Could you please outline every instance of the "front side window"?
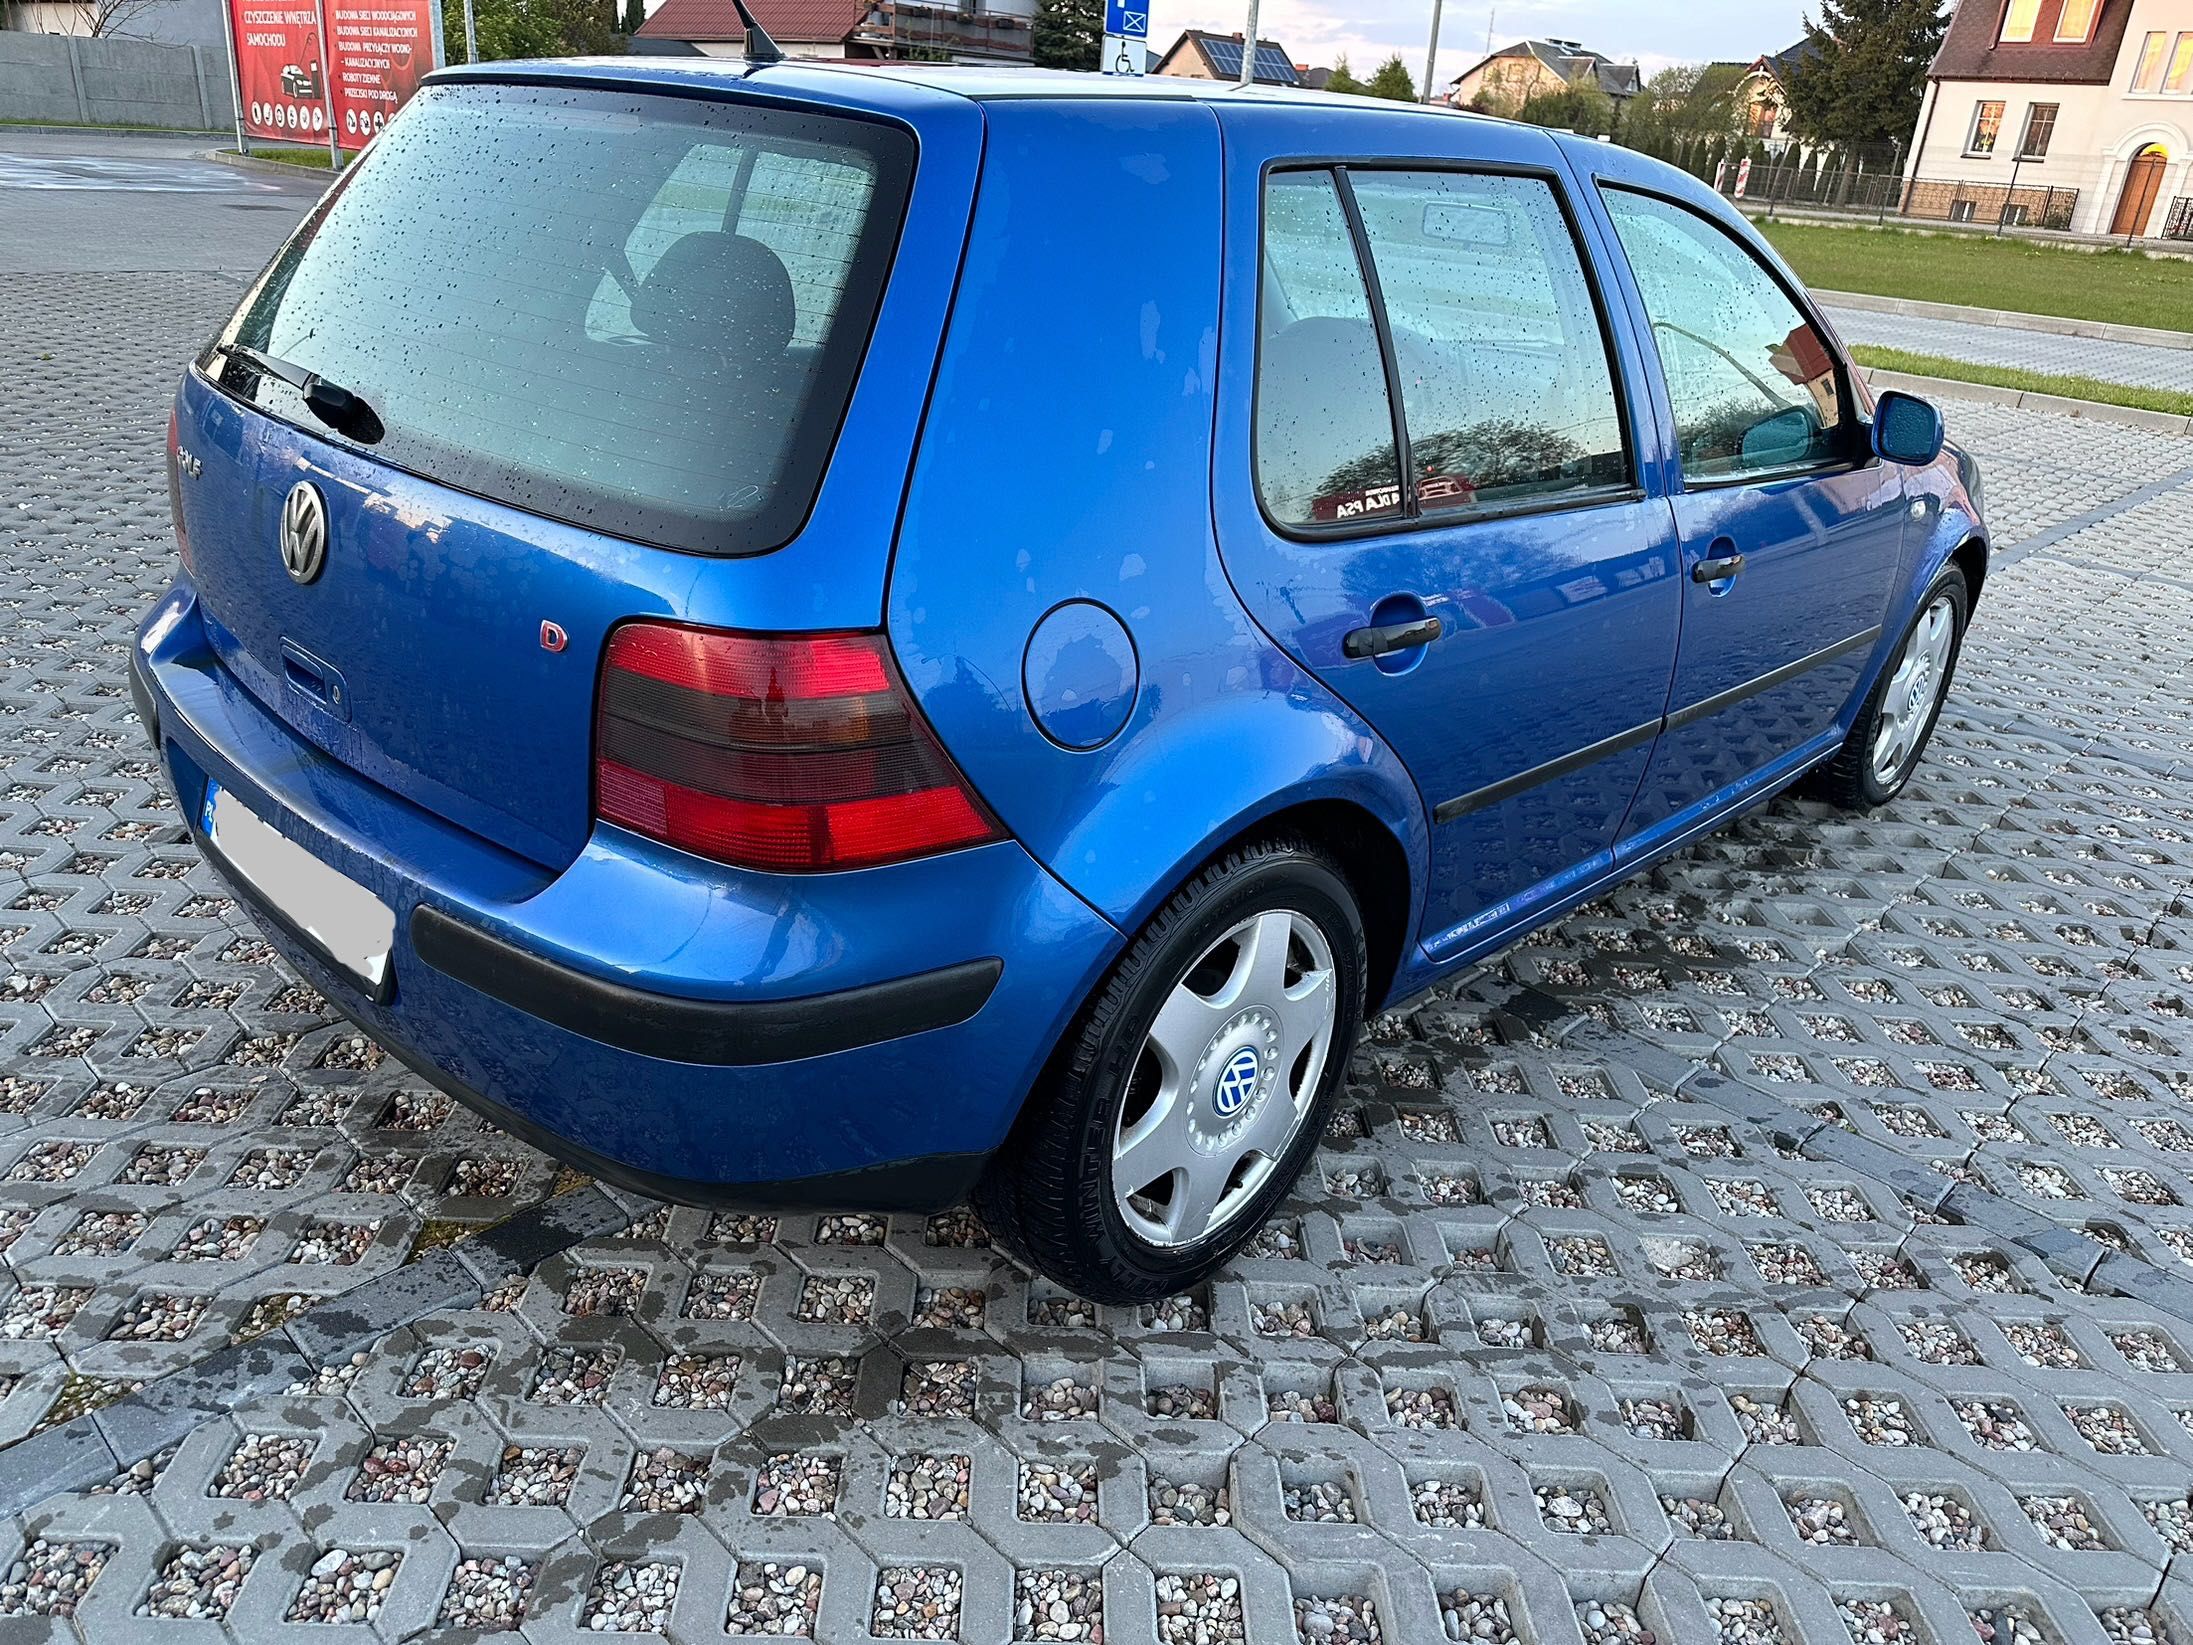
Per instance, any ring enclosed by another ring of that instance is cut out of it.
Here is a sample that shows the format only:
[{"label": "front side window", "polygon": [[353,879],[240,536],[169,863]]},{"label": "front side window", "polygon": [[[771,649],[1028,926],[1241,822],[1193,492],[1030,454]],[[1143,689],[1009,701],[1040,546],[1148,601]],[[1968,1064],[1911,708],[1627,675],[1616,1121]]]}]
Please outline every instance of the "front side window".
[{"label": "front side window", "polygon": [[1415,495],[1425,515],[1527,504],[1626,484],[1630,474],[1619,402],[1597,306],[1568,223],[1551,185],[1539,178],[1440,172],[1354,171],[1349,173],[1378,278],[1400,379]]},{"label": "front side window", "polygon": [[1966,152],[1973,155],[1990,155],[1996,150],[2005,107],[2002,101],[1982,101],[1976,105],[1974,117]]},{"label": "front side window", "polygon": [[1266,507],[1276,522],[1291,527],[1333,526],[1401,516],[1403,504],[1395,431],[1383,359],[1365,280],[1335,182],[1330,172],[1275,174],[1266,191],[1258,356],[1256,451],[1259,484]]},{"label": "front side window", "polygon": [[[280,253],[221,337],[310,369],[364,397],[386,428],[370,453],[395,467],[541,514],[663,546],[704,552],[757,553],[790,540],[811,507],[865,352],[912,178],[914,140],[896,128],[834,116],[591,88],[472,84],[424,90]],[[203,363],[227,391],[326,437],[289,386],[215,347]]]},{"label": "front side window", "polygon": [[1838,366],[1833,351],[1763,264],[1721,227],[1679,205],[1611,187],[1604,195],[1652,325],[1675,414],[1684,472],[1689,480],[1711,483],[1758,478],[1847,460],[1852,422],[1845,410]]},{"label": "front side window", "polygon": [[2059,16],[2054,37],[2058,43],[2083,43],[2090,39],[2099,0],[2064,0]]},{"label": "front side window", "polygon": [[2020,154],[2020,159],[2037,160],[2045,158],[2049,149],[2060,106],[2055,104],[2035,104],[2030,108]]},{"label": "front side window", "polygon": [[2030,42],[2033,38],[2041,0],[2009,0],[2004,16],[1999,38],[2004,43]]},{"label": "front side window", "polygon": [[2163,32],[2146,33],[2132,82],[2132,89],[2138,91],[2153,91],[2158,90],[2168,48],[2168,35]]}]

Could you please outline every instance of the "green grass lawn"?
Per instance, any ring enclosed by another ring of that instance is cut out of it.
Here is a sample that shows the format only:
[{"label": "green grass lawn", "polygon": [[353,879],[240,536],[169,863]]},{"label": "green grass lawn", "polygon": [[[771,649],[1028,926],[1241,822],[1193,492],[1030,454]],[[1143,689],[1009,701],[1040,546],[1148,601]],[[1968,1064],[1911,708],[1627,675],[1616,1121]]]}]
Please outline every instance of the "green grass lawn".
[{"label": "green grass lawn", "polygon": [[1757,224],[1810,287],[2193,332],[2193,260],[2149,257],[2128,251],[2084,252],[2005,238],[1840,227],[1776,221]]},{"label": "green grass lawn", "polygon": [[1869,368],[1962,381],[2185,416],[2193,416],[2193,393],[2123,385],[2093,378],[1979,364],[1870,345],[1854,345],[1850,353],[1859,364]]}]

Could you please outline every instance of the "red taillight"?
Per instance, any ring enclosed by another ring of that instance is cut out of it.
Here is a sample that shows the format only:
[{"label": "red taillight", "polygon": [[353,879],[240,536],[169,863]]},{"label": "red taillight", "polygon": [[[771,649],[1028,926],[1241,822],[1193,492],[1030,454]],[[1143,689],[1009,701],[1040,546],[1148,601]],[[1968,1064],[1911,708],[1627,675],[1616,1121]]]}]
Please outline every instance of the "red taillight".
[{"label": "red taillight", "polygon": [[186,573],[195,571],[185,522],[180,488],[181,470],[181,452],[177,412],[171,408],[166,441],[166,467],[171,510],[171,519],[180,560]]},{"label": "red taillight", "polygon": [[874,633],[766,636],[639,622],[614,629],[605,656],[596,729],[596,813],[603,819],[718,861],[775,871],[849,870],[999,839],[1003,832],[915,710],[882,635]]}]

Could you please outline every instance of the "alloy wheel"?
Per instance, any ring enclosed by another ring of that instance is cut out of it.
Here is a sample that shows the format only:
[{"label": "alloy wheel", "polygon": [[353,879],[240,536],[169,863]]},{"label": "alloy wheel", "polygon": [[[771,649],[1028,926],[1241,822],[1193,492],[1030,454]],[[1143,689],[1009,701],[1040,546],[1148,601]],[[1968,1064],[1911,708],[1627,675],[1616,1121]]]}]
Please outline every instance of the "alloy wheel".
[{"label": "alloy wheel", "polygon": [[1956,633],[1956,615],[1950,594],[1939,595],[1916,622],[1882,697],[1872,755],[1873,779],[1885,788],[1894,785],[1913,757],[1947,685]]}]

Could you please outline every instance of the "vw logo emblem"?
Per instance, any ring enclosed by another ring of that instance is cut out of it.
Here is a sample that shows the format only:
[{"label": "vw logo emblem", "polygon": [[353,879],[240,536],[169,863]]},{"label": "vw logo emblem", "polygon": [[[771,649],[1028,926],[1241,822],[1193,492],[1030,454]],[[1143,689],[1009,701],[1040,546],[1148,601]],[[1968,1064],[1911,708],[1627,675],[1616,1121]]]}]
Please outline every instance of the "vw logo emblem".
[{"label": "vw logo emblem", "polygon": [[1239,1114],[1257,1092],[1263,1070],[1263,1061],[1254,1049],[1243,1047],[1230,1058],[1218,1079],[1213,1098],[1213,1110],[1220,1119],[1230,1119]]},{"label": "vw logo emblem", "polygon": [[317,578],[325,563],[327,543],[327,519],[324,501],[318,489],[310,481],[301,481],[290,490],[283,507],[279,541],[280,554],[288,575],[298,584],[309,584]]}]

